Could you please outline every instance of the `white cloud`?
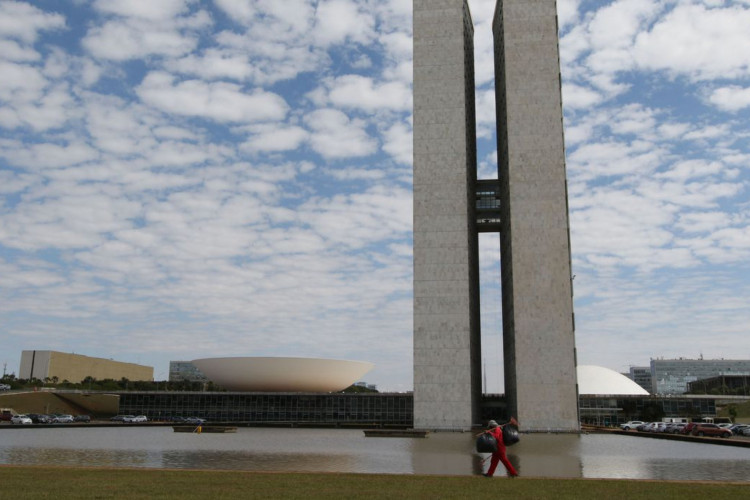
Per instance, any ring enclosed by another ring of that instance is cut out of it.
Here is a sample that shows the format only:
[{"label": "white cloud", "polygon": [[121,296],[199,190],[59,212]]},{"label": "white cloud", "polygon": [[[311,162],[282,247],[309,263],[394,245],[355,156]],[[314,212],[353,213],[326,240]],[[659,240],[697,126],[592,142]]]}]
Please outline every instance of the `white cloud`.
[{"label": "white cloud", "polygon": [[81,44],[95,57],[117,61],[122,61],[146,57],[153,55],[169,57],[177,57],[188,53],[196,47],[198,41],[195,37],[182,34],[177,30],[145,24],[131,23],[119,21],[111,21],[103,25],[92,28]]},{"label": "white cloud", "polygon": [[163,21],[170,20],[188,11],[190,4],[194,4],[196,0],[159,0],[157,3],[149,0],[95,0],[92,6],[96,9],[109,14],[113,14],[124,17],[130,17],[152,21]]},{"label": "white cloud", "polygon": [[675,227],[686,233],[701,233],[712,232],[718,229],[728,226],[732,221],[732,217],[727,213],[716,211],[711,212],[689,212],[679,214],[678,220]]},{"label": "white cloud", "polygon": [[182,58],[168,62],[168,66],[172,71],[185,74],[196,75],[207,80],[228,79],[243,81],[247,80],[256,73],[247,54],[238,53],[234,51],[225,51],[217,49],[210,49],[201,55],[190,54]]},{"label": "white cloud", "polygon": [[55,30],[59,30],[65,27],[65,20],[63,16],[59,14],[45,12],[25,2],[4,0],[0,4],[0,37],[14,38],[27,43],[32,43],[37,39],[40,31]]},{"label": "white cloud", "polygon": [[718,88],[713,90],[708,97],[709,102],[722,110],[732,112],[736,112],[745,108],[750,107],[750,87],[742,87],[734,85],[732,86]]},{"label": "white cloud", "polygon": [[656,22],[650,30],[639,34],[633,46],[633,56],[640,66],[652,70],[664,70],[678,74],[685,74],[698,80],[721,78],[731,78],[750,75],[750,32],[746,29],[750,22],[750,9],[737,4],[728,6],[722,5],[711,8],[703,5],[686,2],[677,4],[673,10]]},{"label": "white cloud", "polygon": [[412,217],[411,197],[407,190],[377,186],[363,193],[356,193],[349,195],[339,195],[329,199],[314,199],[300,207],[306,215],[305,220],[315,232],[334,244],[346,247],[361,248],[384,240],[404,238],[411,229]]},{"label": "white cloud", "polygon": [[280,2],[273,0],[215,0],[216,5],[223,10],[236,22],[255,29],[265,26],[269,31],[263,31],[262,35],[271,35],[274,39],[279,38],[288,40],[292,37],[305,33],[313,22],[314,10],[310,2],[303,0],[287,0]]},{"label": "white cloud", "polygon": [[313,36],[317,43],[324,47],[343,43],[347,41],[358,43],[366,43],[374,39],[374,27],[375,21],[370,14],[360,9],[357,3],[346,0],[320,0],[316,8]]},{"label": "white cloud", "polygon": [[562,87],[563,102],[566,109],[573,110],[583,108],[588,108],[594,106],[602,101],[602,97],[600,93],[594,90],[578,85],[571,83],[565,83]]},{"label": "white cloud", "polygon": [[394,158],[396,162],[406,165],[411,166],[413,155],[413,137],[411,128],[404,123],[396,122],[382,134],[384,142],[383,150]]},{"label": "white cloud", "polygon": [[14,101],[29,101],[37,99],[42,96],[44,90],[48,83],[47,80],[36,67],[24,64],[19,64],[10,62],[0,61],[0,74],[4,75],[0,80],[0,100],[11,103]]},{"label": "white cloud", "polygon": [[71,166],[94,160],[98,157],[98,152],[82,142],[78,142],[62,145],[48,143],[34,144],[29,144],[6,142],[1,153],[11,164],[24,167],[30,170],[46,169]]},{"label": "white cloud", "polygon": [[557,0],[559,30],[563,31],[571,25],[575,23],[579,20],[578,10],[581,0]]},{"label": "white cloud", "polygon": [[371,78],[358,75],[345,75],[332,80],[329,84],[329,98],[332,104],[339,107],[361,109],[365,111],[377,113],[381,110],[406,111],[411,109],[412,97],[410,87],[400,82],[389,82],[377,83]]},{"label": "white cloud", "polygon": [[41,58],[40,54],[35,50],[33,48],[24,46],[12,40],[4,40],[0,39],[0,52],[2,59],[7,61],[24,62],[36,61]]},{"label": "white cloud", "polygon": [[366,124],[360,120],[352,120],[342,112],[334,109],[319,109],[305,116],[305,123],[311,130],[310,143],[312,148],[319,154],[328,159],[347,158],[371,155],[375,151],[378,143],[366,132]]},{"label": "white cloud", "polygon": [[243,149],[253,152],[275,152],[295,150],[308,138],[309,134],[306,130],[298,126],[281,127],[277,124],[265,124],[251,127],[249,130],[251,134],[250,138],[243,145]]},{"label": "white cloud", "polygon": [[284,118],[288,110],[288,106],[282,97],[277,94],[261,90],[256,90],[250,93],[244,92],[240,86],[223,82],[209,83],[198,80],[188,80],[175,83],[174,77],[164,72],[150,72],[135,90],[144,102],[172,114],[203,117],[221,122],[249,122],[269,120],[278,120]]}]

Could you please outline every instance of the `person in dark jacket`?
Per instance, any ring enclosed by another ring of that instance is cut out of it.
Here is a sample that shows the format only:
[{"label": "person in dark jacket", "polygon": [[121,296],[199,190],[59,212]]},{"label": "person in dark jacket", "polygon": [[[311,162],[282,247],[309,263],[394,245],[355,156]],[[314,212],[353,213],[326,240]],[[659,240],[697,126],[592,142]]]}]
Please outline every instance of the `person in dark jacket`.
[{"label": "person in dark jacket", "polygon": [[497,450],[491,456],[490,466],[484,476],[487,477],[493,477],[499,461],[502,462],[506,469],[510,477],[514,477],[518,476],[518,473],[506,456],[506,447],[503,438],[503,426],[510,424],[518,426],[518,422],[512,416],[508,424],[500,425],[494,420],[489,420],[488,427],[484,432],[492,435],[497,441]]}]

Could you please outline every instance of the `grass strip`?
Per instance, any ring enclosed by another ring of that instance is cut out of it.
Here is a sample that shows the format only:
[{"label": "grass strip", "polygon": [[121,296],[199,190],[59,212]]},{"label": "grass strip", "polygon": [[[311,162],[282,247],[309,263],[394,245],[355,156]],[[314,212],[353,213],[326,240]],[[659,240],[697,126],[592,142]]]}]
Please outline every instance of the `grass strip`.
[{"label": "grass strip", "polygon": [[517,499],[575,499],[604,498],[608,500],[625,499],[669,499],[744,498],[750,491],[750,485],[738,483],[534,478],[485,478],[481,476],[440,476],[318,473],[264,473],[240,471],[225,471],[91,468],[0,466],[0,496],[16,500],[51,498],[56,500],[77,499],[214,499],[231,498],[256,499],[292,499],[303,498],[307,500],[339,498],[385,499],[400,498],[418,499],[459,498],[479,499],[503,497]]}]

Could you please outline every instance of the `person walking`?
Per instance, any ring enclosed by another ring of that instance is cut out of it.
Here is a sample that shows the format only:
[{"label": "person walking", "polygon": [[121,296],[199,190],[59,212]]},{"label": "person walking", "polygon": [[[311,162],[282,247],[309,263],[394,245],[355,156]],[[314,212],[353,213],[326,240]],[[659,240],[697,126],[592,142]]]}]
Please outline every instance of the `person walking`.
[{"label": "person walking", "polygon": [[514,477],[518,476],[518,473],[506,456],[506,447],[503,438],[503,427],[510,424],[518,427],[518,423],[512,416],[508,424],[500,425],[494,420],[489,420],[488,427],[484,432],[492,435],[497,440],[497,449],[491,456],[490,465],[486,473],[482,474],[486,477],[493,477],[499,461],[502,462],[510,477]]}]

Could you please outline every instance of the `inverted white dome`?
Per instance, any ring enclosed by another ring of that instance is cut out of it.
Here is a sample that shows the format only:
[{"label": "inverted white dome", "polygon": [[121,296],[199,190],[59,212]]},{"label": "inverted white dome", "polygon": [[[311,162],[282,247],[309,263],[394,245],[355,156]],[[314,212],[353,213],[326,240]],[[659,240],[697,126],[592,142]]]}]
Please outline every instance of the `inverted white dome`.
[{"label": "inverted white dome", "polygon": [[593,365],[581,365],[577,367],[579,395],[649,395],[649,393],[631,379],[615,371],[604,367]]},{"label": "inverted white dome", "polygon": [[221,357],[197,359],[190,361],[210,380],[224,388],[231,391],[266,392],[334,392],[342,390],[354,383],[375,366],[368,362],[312,358],[280,357]]}]

